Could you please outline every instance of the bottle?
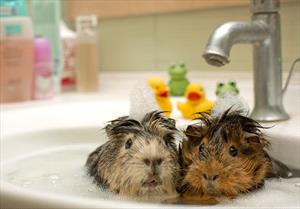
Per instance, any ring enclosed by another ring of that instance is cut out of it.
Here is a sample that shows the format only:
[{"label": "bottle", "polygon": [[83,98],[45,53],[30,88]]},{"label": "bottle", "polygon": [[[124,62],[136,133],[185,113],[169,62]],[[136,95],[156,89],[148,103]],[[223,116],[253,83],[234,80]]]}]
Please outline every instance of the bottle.
[{"label": "bottle", "polygon": [[98,63],[97,40],[97,35],[96,31],[97,23],[97,16],[79,16],[76,21],[77,38],[76,39],[76,51],[75,49],[76,57],[76,87],[78,91],[85,92],[94,92],[98,90]]},{"label": "bottle", "polygon": [[61,22],[60,31],[61,37],[63,44],[64,64],[62,73],[61,78],[61,85],[62,91],[67,91],[74,90],[75,88],[76,83],[75,74],[75,61],[76,57],[75,50],[76,37],[76,33],[72,31],[66,26],[64,22]]},{"label": "bottle", "polygon": [[60,92],[61,86],[60,87],[61,79],[61,75],[63,67],[63,59],[62,42],[60,36],[61,7],[61,2],[58,0],[31,0],[31,9],[34,31],[36,36],[40,36],[44,37],[48,39],[51,45],[52,57],[53,66],[54,72],[53,70],[54,82],[54,91],[56,94]]},{"label": "bottle", "polygon": [[53,70],[51,54],[51,49],[50,42],[45,38],[41,37],[37,37],[36,39],[35,37],[35,55],[34,76],[35,74],[34,81],[34,99],[44,99],[51,98],[53,95]]},{"label": "bottle", "polygon": [[0,18],[5,17],[22,16],[26,16],[26,14],[27,14],[24,0],[1,0],[0,3]]},{"label": "bottle", "polygon": [[30,17],[23,17],[10,17],[0,18],[0,61],[1,65],[0,70],[0,103],[14,102],[25,101],[32,99],[33,73],[34,52],[33,49],[33,35],[32,22]]}]

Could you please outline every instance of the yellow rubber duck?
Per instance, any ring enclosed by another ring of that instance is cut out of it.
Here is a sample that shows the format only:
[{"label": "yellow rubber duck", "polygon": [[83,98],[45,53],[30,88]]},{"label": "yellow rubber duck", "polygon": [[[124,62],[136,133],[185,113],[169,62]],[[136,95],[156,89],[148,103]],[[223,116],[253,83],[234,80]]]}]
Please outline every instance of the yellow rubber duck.
[{"label": "yellow rubber duck", "polygon": [[206,112],[211,110],[213,106],[213,102],[207,99],[206,98],[204,89],[202,85],[194,83],[192,83],[187,86],[187,88],[185,92],[185,96],[187,100],[185,103],[181,102],[178,102],[177,105],[178,108],[181,112],[184,118],[190,119],[194,119],[200,116],[199,115],[194,113],[202,112]]},{"label": "yellow rubber duck", "polygon": [[166,111],[168,111],[165,113],[167,117],[170,117],[170,115],[172,111],[172,105],[170,100],[168,96],[169,96],[169,90],[163,79],[160,77],[154,76],[156,77],[151,77],[148,81],[148,82],[154,93],[156,101],[161,110]]}]

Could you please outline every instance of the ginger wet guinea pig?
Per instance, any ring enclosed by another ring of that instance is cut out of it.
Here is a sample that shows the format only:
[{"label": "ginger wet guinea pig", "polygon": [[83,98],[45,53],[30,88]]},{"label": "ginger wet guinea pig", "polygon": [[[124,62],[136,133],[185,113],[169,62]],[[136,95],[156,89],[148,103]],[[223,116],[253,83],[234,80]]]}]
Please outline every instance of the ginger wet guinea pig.
[{"label": "ginger wet guinea pig", "polygon": [[173,197],[177,195],[176,188],[179,178],[178,151],[175,144],[175,136],[179,133],[175,126],[175,120],[166,118],[162,112],[154,111],[145,115],[141,122],[127,117],[122,117],[112,121],[104,128],[108,137],[108,141],[91,153],[88,157],[86,164],[89,174],[94,177],[95,181],[101,186],[112,192],[131,197],[150,197],[154,196],[163,197]]},{"label": "ginger wet guinea pig", "polygon": [[181,198],[191,201],[207,203],[216,203],[222,198],[226,197],[233,198],[242,193],[248,192],[261,187],[264,183],[264,179],[271,168],[270,158],[264,149],[270,144],[264,137],[260,130],[262,127],[255,121],[247,117],[240,115],[239,112],[230,112],[230,109],[218,117],[212,117],[202,113],[201,124],[188,126],[186,132],[187,140],[183,141],[180,153],[181,162],[184,174],[181,190]]}]

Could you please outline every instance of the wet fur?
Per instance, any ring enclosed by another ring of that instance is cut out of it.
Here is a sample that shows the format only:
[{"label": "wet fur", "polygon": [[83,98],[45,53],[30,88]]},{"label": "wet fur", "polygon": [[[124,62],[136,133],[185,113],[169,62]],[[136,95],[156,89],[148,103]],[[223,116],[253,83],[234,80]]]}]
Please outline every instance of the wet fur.
[{"label": "wet fur", "polygon": [[[169,196],[177,196],[176,189],[179,179],[179,175],[178,152],[174,142],[174,138],[178,131],[175,126],[175,121],[164,116],[163,112],[154,111],[145,115],[141,122],[135,120],[128,117],[122,117],[112,121],[104,128],[109,140],[90,154],[88,157],[86,164],[89,174],[94,177],[95,181],[101,186],[111,191],[122,195],[134,197]],[[162,159],[162,162],[158,169],[159,175],[162,181],[162,185],[157,186],[154,190],[143,187],[143,183],[147,180],[150,167],[144,164],[144,159]],[[131,147],[128,149],[125,148],[125,144],[130,138],[133,142]]]},{"label": "wet fur", "polygon": [[[187,140],[183,141],[180,151],[180,161],[183,171],[183,180],[181,188],[181,195],[184,199],[201,202],[217,203],[217,200],[224,197],[234,198],[241,193],[249,192],[264,185],[264,180],[268,172],[271,168],[270,158],[263,148],[270,146],[269,143],[264,137],[261,131],[263,127],[255,121],[247,117],[243,116],[238,112],[233,112],[229,110],[219,117],[212,117],[205,113],[201,113],[202,117],[200,118],[201,122],[198,124],[189,126],[186,131]],[[212,184],[205,180],[204,174],[208,174],[214,176],[218,176],[217,180],[211,182]],[[238,154],[234,157],[229,154],[229,148],[232,146],[238,149]],[[204,148],[198,150],[202,143]]]}]

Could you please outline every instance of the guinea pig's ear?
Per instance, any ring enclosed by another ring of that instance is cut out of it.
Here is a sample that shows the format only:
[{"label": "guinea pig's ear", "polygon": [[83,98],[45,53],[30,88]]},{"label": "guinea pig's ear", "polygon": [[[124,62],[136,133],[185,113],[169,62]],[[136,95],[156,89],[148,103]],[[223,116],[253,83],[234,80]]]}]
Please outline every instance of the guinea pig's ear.
[{"label": "guinea pig's ear", "polygon": [[189,125],[186,130],[185,133],[185,134],[187,137],[189,141],[194,142],[200,141],[205,135],[206,133],[206,127],[204,126],[197,125],[193,124],[195,125]]},{"label": "guinea pig's ear", "polygon": [[113,134],[112,135],[112,131],[113,125],[111,124],[109,124],[105,126],[104,129],[106,133],[106,135],[108,136],[109,140]]},{"label": "guinea pig's ear", "polygon": [[261,136],[257,135],[253,135],[251,136],[246,136],[245,138],[245,142],[249,145],[256,148],[261,149],[266,148],[264,147],[268,147],[270,146],[270,142],[268,140]]},{"label": "guinea pig's ear", "polygon": [[171,132],[177,131],[176,124],[174,119],[168,118],[164,115],[164,112],[160,111],[152,111],[154,112],[147,113],[141,122],[145,129],[162,137]]},{"label": "guinea pig's ear", "polygon": [[109,124],[107,124],[105,128],[104,128],[109,139],[113,139],[115,137],[113,136],[118,136],[127,135],[131,133],[135,134],[136,133],[140,132],[140,131],[142,128],[141,124],[137,121],[126,116],[127,117],[121,117],[115,120],[109,122]]},{"label": "guinea pig's ear", "polygon": [[113,134],[113,129],[118,126],[121,122],[122,121],[126,121],[124,120],[128,119],[128,116],[123,116],[125,117],[120,117],[114,120],[108,122],[108,124],[104,127],[104,131],[105,130],[107,135],[109,136]]}]

